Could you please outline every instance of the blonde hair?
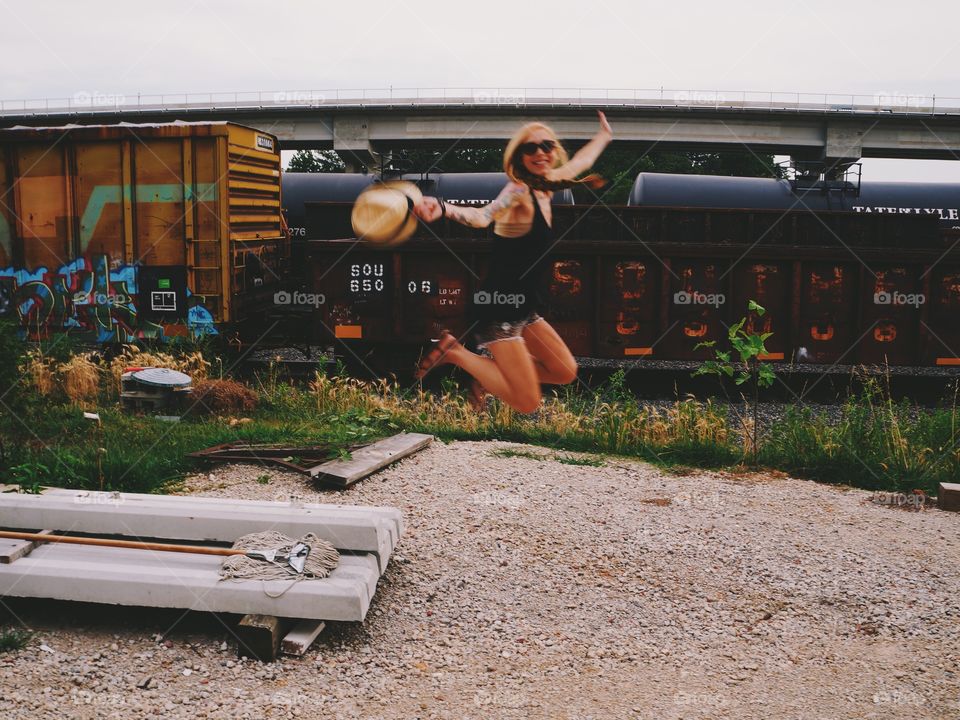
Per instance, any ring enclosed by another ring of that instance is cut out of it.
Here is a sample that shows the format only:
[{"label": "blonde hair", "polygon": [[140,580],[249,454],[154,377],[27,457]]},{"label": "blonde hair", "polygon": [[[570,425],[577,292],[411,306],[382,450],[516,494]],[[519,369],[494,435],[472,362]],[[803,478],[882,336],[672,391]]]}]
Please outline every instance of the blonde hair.
[{"label": "blonde hair", "polygon": [[503,167],[509,179],[515,182],[522,183],[539,190],[559,190],[581,184],[586,184],[593,188],[597,188],[603,185],[605,181],[598,175],[592,174],[577,180],[566,180],[552,181],[529,172],[524,165],[519,150],[520,145],[524,143],[532,132],[536,130],[543,130],[556,145],[554,152],[554,168],[563,166],[568,162],[569,156],[553,130],[543,122],[529,122],[518,130],[511,139],[505,149]]}]

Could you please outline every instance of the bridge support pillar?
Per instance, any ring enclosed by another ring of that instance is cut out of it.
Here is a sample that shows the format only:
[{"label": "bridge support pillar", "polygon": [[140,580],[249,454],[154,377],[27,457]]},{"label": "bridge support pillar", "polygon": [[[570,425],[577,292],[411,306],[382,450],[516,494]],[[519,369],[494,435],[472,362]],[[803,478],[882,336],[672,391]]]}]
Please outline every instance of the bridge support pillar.
[{"label": "bridge support pillar", "polygon": [[369,122],[367,116],[346,115],[335,117],[333,123],[333,148],[346,165],[348,172],[378,172],[383,162],[383,158],[374,148],[370,140]]},{"label": "bridge support pillar", "polygon": [[794,165],[803,175],[812,176],[823,175],[825,180],[834,180],[842,178],[849,166],[859,161],[862,156],[863,138],[865,132],[862,126],[844,123],[828,122],[824,130],[824,144],[818,157],[800,156],[791,158]]}]

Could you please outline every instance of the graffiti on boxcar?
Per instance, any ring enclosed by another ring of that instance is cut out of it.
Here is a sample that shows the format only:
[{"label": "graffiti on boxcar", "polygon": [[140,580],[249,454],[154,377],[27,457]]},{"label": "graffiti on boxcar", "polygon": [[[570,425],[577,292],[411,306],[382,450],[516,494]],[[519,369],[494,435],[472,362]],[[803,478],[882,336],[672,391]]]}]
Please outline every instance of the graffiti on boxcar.
[{"label": "graffiti on boxcar", "polygon": [[941,284],[939,302],[940,308],[945,311],[954,311],[960,308],[960,273],[946,272],[940,278]]},{"label": "graffiti on boxcar", "polygon": [[580,276],[582,272],[581,263],[575,260],[554,261],[550,290],[551,294],[560,297],[570,297],[579,295],[582,288],[582,281]]},{"label": "graffiti on boxcar", "polygon": [[16,315],[30,339],[48,337],[52,332],[69,331],[95,342],[128,342],[137,338],[161,338],[173,335],[215,333],[212,316],[197,297],[188,298],[189,307],[185,327],[139,319],[136,306],[137,286],[137,266],[114,263],[115,267],[110,267],[110,257],[100,254],[75,259],[53,271],[41,266],[35,269],[7,267],[0,270],[0,298],[6,298],[6,302],[0,302],[0,315]]},{"label": "graffiti on boxcar", "polygon": [[773,284],[776,288],[776,283],[779,279],[780,268],[776,265],[758,263],[750,266],[748,278],[752,283],[753,287],[748,290],[747,294],[768,311],[762,316],[755,312],[748,312],[744,329],[747,333],[757,335],[774,332],[773,317],[770,306],[769,299],[771,294],[768,285]]},{"label": "graffiti on boxcar", "polygon": [[635,261],[627,261],[616,264],[614,271],[614,275],[617,291],[621,299],[621,307],[618,311],[617,318],[616,332],[620,335],[633,335],[640,331],[639,311],[641,302],[647,293],[647,286],[646,282],[647,268],[643,262]]},{"label": "graffiti on boxcar", "polygon": [[809,277],[809,302],[816,304],[827,304],[839,305],[843,304],[845,284],[844,268],[840,266],[832,266],[825,273],[818,270],[811,270]]},{"label": "graffiti on boxcar", "polygon": [[[197,202],[208,202],[216,200],[216,185],[212,183],[198,183],[194,186],[177,183],[166,183],[162,184],[138,184],[135,189],[136,203],[182,203],[185,199]],[[130,202],[131,186],[127,185],[96,185],[92,190],[86,206],[82,214],[80,224],[80,244],[81,252],[86,252],[93,237],[101,217],[107,205],[120,203],[125,200]]]}]

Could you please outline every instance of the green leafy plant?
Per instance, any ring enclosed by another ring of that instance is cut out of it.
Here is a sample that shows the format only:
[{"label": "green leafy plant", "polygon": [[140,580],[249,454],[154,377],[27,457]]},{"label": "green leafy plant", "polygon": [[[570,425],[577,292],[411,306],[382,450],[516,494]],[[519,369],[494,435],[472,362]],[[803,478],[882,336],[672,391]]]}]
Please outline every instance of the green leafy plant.
[{"label": "green leafy plant", "polygon": [[[692,373],[693,376],[714,374],[721,378],[725,376],[733,378],[738,387],[751,380],[754,393],[753,408],[753,423],[751,443],[754,463],[756,463],[758,451],[758,430],[757,415],[759,400],[759,389],[769,387],[774,383],[776,376],[770,365],[761,361],[759,357],[768,353],[764,343],[773,333],[752,333],[744,329],[747,321],[746,315],[728,329],[727,337],[730,346],[729,350],[716,349],[716,341],[706,341],[697,344],[693,349],[708,348],[714,349],[715,359],[706,361]],[[766,309],[751,299],[748,303],[748,312],[752,312],[761,317],[766,313]],[[731,359],[735,352],[739,357],[739,363]]]},{"label": "green leafy plant", "polygon": [[0,652],[5,652],[22,649],[27,645],[33,634],[31,631],[19,628],[5,628],[0,630]]}]

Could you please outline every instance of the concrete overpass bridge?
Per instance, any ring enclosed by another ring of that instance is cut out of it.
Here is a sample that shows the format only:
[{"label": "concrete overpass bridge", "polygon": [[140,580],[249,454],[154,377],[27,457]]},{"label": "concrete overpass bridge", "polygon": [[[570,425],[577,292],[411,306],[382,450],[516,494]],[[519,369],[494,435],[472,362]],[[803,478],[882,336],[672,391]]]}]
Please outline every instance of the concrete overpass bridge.
[{"label": "concrete overpass bridge", "polygon": [[640,152],[650,149],[750,150],[791,156],[803,168],[833,176],[863,157],[960,159],[960,98],[911,95],[846,95],[738,91],[711,91],[483,88],[479,89],[392,89],[338,90],[124,96],[80,93],[70,98],[0,101],[0,122],[3,126],[135,122],[219,119],[247,124],[278,136],[283,149],[334,149],[352,168],[376,166],[383,154],[397,147],[428,147],[446,149],[456,142],[467,146],[502,145],[521,123],[537,118],[551,124],[565,142],[574,146],[590,138],[596,130],[595,109],[604,109],[614,126],[617,142],[634,144]]}]

